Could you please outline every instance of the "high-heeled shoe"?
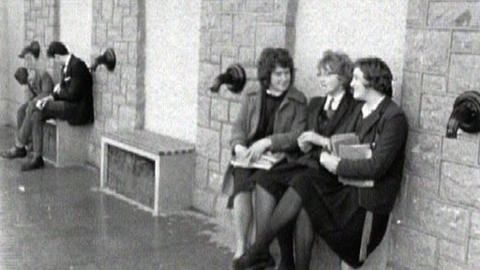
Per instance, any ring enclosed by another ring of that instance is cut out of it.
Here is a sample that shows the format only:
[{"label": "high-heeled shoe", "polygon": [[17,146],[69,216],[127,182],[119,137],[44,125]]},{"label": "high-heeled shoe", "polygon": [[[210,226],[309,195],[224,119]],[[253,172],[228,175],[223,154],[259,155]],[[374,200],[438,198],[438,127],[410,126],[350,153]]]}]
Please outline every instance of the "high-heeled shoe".
[{"label": "high-heeled shoe", "polygon": [[232,261],[232,266],[234,270],[256,270],[263,269],[267,267],[274,266],[275,262],[273,258],[269,252],[266,252],[257,245],[257,247],[255,244],[247,250],[243,255],[237,258]]}]

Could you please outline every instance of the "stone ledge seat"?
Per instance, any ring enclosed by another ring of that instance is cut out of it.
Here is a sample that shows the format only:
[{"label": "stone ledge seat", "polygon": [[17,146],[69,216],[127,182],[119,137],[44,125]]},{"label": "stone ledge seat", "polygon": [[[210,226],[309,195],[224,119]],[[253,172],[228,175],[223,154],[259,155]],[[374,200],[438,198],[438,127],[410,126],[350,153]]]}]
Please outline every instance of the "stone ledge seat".
[{"label": "stone ledge seat", "polygon": [[45,122],[44,131],[43,155],[46,161],[53,164],[56,167],[65,167],[79,165],[83,165],[87,162],[88,156],[88,148],[90,132],[93,125],[75,126],[68,125],[68,122],[54,119],[50,119]]},{"label": "stone ledge seat", "polygon": [[195,150],[194,145],[171,137],[144,130],[137,130],[133,131],[122,131],[104,134],[101,140],[101,169],[100,190],[137,206],[142,209],[150,212],[155,216],[171,213],[180,210],[186,209],[192,206],[193,181],[195,169]]}]

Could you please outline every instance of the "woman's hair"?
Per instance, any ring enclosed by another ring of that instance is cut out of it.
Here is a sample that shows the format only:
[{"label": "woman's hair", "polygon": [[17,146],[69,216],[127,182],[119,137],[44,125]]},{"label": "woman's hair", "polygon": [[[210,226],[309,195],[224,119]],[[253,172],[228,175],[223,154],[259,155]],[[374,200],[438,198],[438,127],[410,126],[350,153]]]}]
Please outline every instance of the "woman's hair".
[{"label": "woman's hair", "polygon": [[287,49],[281,48],[265,48],[262,52],[259,58],[257,66],[257,76],[263,90],[264,89],[268,89],[270,86],[270,81],[272,72],[274,71],[276,67],[289,68],[291,77],[290,84],[292,86],[294,79],[294,67],[293,60],[289,53]]},{"label": "woman's hair", "polygon": [[358,67],[362,72],[364,76],[368,83],[366,86],[370,87],[383,94],[390,97],[392,96],[392,82],[393,76],[390,69],[386,63],[382,59],[375,57],[369,57],[367,58],[360,58],[355,62],[354,67]]},{"label": "woman's hair", "polygon": [[319,71],[322,69],[326,70],[330,74],[334,74],[338,75],[339,79],[342,83],[345,90],[349,91],[350,87],[350,83],[352,79],[353,67],[353,63],[348,55],[342,52],[336,52],[328,50],[323,53],[322,57],[319,61],[317,67]]}]

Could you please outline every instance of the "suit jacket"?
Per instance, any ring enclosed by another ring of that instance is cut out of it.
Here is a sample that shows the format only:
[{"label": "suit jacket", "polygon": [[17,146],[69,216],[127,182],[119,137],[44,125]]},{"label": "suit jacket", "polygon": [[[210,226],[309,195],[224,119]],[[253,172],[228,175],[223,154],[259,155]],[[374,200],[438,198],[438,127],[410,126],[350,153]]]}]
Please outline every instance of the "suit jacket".
[{"label": "suit jacket", "polygon": [[92,88],[93,82],[91,73],[83,61],[73,55],[72,55],[65,72],[62,71],[61,81],[60,83],[61,89],[59,93],[54,93],[53,95],[55,100],[66,101],[66,110],[65,114],[70,125],[82,125],[91,123],[94,121],[93,98]]},{"label": "suit jacket", "polygon": [[[353,110],[359,102],[353,99],[352,95],[347,92],[342,99],[337,109],[326,125],[323,131],[320,135],[327,137],[330,137],[335,134],[340,130],[345,129],[345,126],[352,115]],[[322,111],[326,101],[326,97],[315,97],[310,100],[307,111],[307,130],[317,131],[319,128],[318,116]],[[319,155],[322,150],[320,146],[314,146],[310,151],[297,159],[296,162],[315,169],[320,169],[319,159]]]},{"label": "suit jacket", "polygon": [[355,117],[346,126],[347,131],[355,130],[355,126],[357,126],[356,132],[360,139],[361,143],[370,143],[372,148],[372,158],[357,160],[342,159],[337,168],[337,175],[360,181],[364,179],[373,179],[375,184],[373,188],[357,188],[358,194],[359,205],[375,213],[386,214],[390,213],[394,205],[395,200],[401,184],[403,167],[405,158],[405,150],[408,128],[406,117],[401,108],[388,97],[386,97],[373,112],[365,119],[359,128],[356,122],[362,117],[361,110],[362,106],[356,106],[354,113]]}]

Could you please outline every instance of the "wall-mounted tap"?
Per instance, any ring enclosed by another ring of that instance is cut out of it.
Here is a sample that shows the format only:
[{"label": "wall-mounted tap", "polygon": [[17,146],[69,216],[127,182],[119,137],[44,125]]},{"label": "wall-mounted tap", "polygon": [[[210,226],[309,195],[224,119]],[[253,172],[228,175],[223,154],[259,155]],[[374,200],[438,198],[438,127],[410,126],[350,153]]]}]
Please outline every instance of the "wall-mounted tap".
[{"label": "wall-mounted tap", "polygon": [[244,68],[239,64],[233,64],[228,67],[226,71],[216,77],[211,87],[210,86],[210,91],[215,93],[219,92],[220,88],[222,84],[227,84],[227,89],[234,93],[240,93],[243,89],[245,85],[246,81],[246,74]]},{"label": "wall-mounted tap", "polygon": [[90,68],[90,69],[92,73],[96,71],[97,67],[100,65],[105,65],[106,67],[109,71],[113,71],[115,69],[116,63],[116,55],[114,49],[110,48],[107,48],[102,55],[99,56],[95,58],[94,62]]},{"label": "wall-mounted tap", "polygon": [[467,91],[458,96],[455,101],[453,106],[453,110],[451,114],[448,122],[447,127],[446,137],[451,138],[457,138],[457,132],[459,128],[466,132],[475,133],[480,131],[480,93],[476,91]]}]

